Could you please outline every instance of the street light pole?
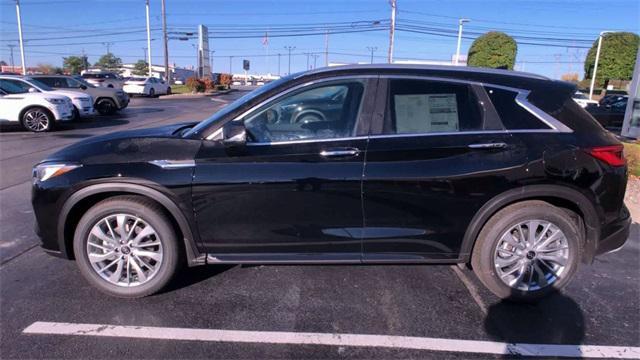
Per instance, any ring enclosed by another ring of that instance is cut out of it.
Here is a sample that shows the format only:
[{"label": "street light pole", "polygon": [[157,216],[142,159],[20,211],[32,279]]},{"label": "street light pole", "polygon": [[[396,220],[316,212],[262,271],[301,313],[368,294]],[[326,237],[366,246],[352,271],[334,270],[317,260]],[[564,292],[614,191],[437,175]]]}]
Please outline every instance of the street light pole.
[{"label": "street light pole", "polygon": [[148,76],[152,78],[152,70],[151,49],[151,44],[150,25],[149,4],[149,0],[146,0],[146,21],[147,41],[147,45],[148,51],[147,49],[148,63]]},{"label": "street light pole", "polygon": [[232,62],[233,56],[229,56],[229,74],[233,75],[232,74]]},{"label": "street light pole", "polygon": [[8,46],[10,50],[10,60],[11,70],[13,73],[14,63],[13,48],[16,46],[12,44],[9,44]]},{"label": "street light pole", "polygon": [[598,44],[596,54],[592,76],[591,82],[590,84],[589,99],[592,100],[595,83],[598,65],[599,59],[602,43],[603,38],[606,33],[610,33],[612,31],[602,31],[599,35]]},{"label": "street light pole", "polygon": [[467,19],[461,18],[463,19],[459,19],[459,29],[458,34],[457,45],[456,56],[454,61],[454,65],[459,65],[460,52],[461,48],[462,33],[463,29],[463,24],[470,21],[471,20]]},{"label": "street light pole", "polygon": [[165,81],[169,84],[171,84],[172,78],[170,75],[168,55],[168,43],[166,17],[166,11],[165,0],[161,1],[162,22],[163,32],[164,54]]},{"label": "street light pole", "polygon": [[22,29],[21,18],[20,7],[19,0],[16,0],[16,9],[17,21],[19,36],[19,42],[21,55],[22,73],[24,75],[26,75],[26,68],[25,59],[24,46]]},{"label": "street light pole", "polygon": [[374,52],[377,51],[378,48],[376,47],[372,47],[368,46],[367,48],[371,53],[370,63],[373,64],[374,60]]},{"label": "street light pole", "polygon": [[388,58],[388,63],[393,63],[394,42],[396,19],[397,5],[396,0],[389,0],[389,2],[392,8],[390,27],[389,39]]},{"label": "street light pole", "polygon": [[288,75],[292,74],[291,73],[291,51],[295,49],[297,47],[293,46],[286,46],[284,47],[288,52]]}]

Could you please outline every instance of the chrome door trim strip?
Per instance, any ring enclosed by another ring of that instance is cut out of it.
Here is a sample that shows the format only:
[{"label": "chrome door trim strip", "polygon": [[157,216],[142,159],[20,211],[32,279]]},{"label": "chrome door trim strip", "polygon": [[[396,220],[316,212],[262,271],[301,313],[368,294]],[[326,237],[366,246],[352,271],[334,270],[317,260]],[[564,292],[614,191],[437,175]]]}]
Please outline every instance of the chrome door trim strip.
[{"label": "chrome door trim strip", "polygon": [[195,166],[195,160],[171,160],[163,159],[161,160],[156,160],[148,161],[148,163],[159,167],[163,169],[177,169],[193,167]]}]

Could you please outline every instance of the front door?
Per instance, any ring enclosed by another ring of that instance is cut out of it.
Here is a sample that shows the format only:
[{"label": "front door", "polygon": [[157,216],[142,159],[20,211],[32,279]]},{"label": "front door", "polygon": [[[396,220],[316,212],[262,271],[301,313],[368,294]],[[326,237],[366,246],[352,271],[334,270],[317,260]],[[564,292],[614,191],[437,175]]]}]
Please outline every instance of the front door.
[{"label": "front door", "polygon": [[439,80],[394,78],[382,80],[380,91],[388,94],[383,102],[385,110],[382,123],[373,124],[367,155],[363,188],[364,198],[365,226],[363,235],[364,261],[404,260],[411,261],[450,261],[459,257],[462,239],[470,221],[483,204],[510,184],[510,176],[526,163],[526,154],[521,144],[505,131],[484,89],[478,85]]},{"label": "front door", "polygon": [[244,121],[249,139],[247,145],[240,148],[225,148],[219,141],[205,141],[197,157],[193,189],[194,209],[205,251],[222,260],[250,260],[259,256],[261,260],[288,261],[322,260],[326,261],[359,260],[361,255],[361,243],[358,232],[363,226],[361,190],[366,142],[366,137],[358,134],[358,125],[366,115],[361,106],[375,89],[375,79],[360,79],[354,78],[320,82],[295,89],[266,103],[237,121]]}]

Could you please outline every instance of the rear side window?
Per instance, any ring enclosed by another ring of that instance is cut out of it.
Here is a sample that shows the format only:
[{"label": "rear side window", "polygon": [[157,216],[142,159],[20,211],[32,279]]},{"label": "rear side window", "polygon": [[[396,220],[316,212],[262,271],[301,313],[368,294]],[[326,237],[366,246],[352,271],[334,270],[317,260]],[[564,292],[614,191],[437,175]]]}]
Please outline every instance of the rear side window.
[{"label": "rear side window", "polygon": [[536,129],[551,129],[531,113],[517,103],[516,100],[517,93],[509,90],[487,86],[485,89],[504,125],[506,129],[511,130]]},{"label": "rear side window", "polygon": [[389,96],[383,134],[399,134],[422,133],[454,132],[482,130],[483,126],[483,116],[474,92],[470,86],[463,84],[424,80],[402,79],[390,80]]}]

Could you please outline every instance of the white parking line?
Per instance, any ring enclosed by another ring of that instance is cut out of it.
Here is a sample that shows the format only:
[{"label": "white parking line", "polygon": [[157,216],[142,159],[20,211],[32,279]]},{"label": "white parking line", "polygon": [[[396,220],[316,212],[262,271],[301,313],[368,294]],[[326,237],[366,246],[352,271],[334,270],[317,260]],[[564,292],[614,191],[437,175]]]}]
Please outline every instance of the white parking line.
[{"label": "white parking line", "polygon": [[626,359],[640,359],[640,347],[576,345],[527,344],[417,337],[376,335],[286,332],[243,331],[233,330],[201,329],[111,325],[47,322],[35,322],[22,331],[26,334],[97,336],[150,339],[224,342],[312,345],[375,347],[488,354],[551,357],[617,358]]}]

